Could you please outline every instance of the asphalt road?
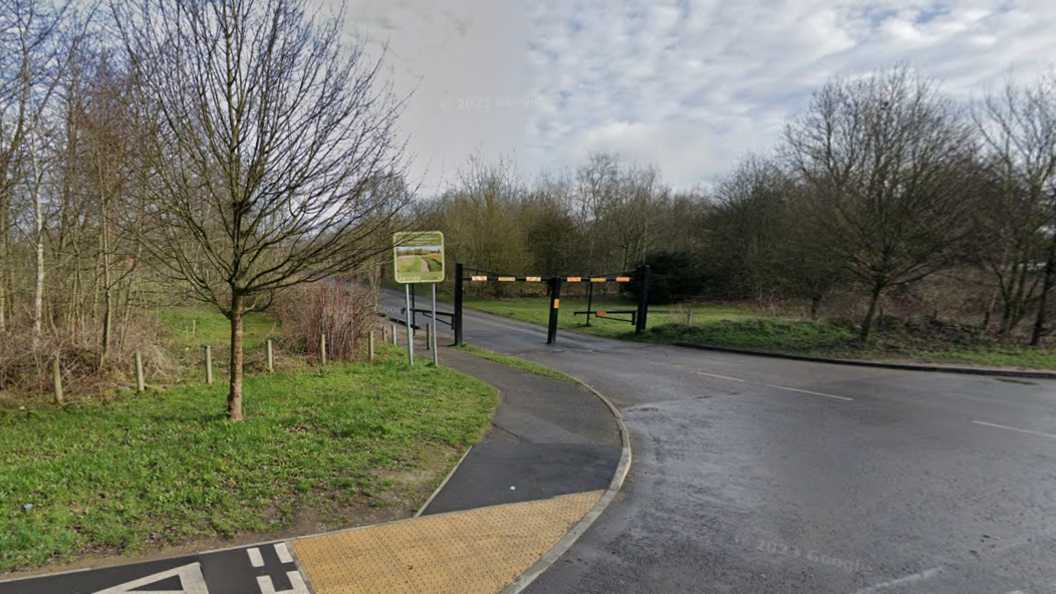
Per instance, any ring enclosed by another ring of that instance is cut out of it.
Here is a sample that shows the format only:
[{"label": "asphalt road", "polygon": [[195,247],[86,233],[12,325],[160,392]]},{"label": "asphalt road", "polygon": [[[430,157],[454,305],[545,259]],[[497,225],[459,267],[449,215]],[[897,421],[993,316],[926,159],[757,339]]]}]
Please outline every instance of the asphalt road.
[{"label": "asphalt road", "polygon": [[[563,332],[554,346],[546,346],[543,328],[467,311],[465,333],[467,342],[539,362],[589,382],[617,403],[632,434],[635,462],[623,492],[595,525],[527,592],[637,592],[920,594],[1056,594],[1056,382],[875,369],[798,362],[627,343]],[[385,298],[390,308],[403,305],[393,294]]]}]

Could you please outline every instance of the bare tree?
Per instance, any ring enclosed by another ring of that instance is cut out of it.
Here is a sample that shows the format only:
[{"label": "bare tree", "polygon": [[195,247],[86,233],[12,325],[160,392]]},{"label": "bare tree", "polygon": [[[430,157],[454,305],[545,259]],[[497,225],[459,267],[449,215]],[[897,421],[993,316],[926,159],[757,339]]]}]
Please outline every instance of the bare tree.
[{"label": "bare tree", "polygon": [[1031,345],[1039,345],[1045,332],[1048,303],[1056,278],[1056,75],[1050,73],[1031,85],[1021,86],[1010,81],[998,92],[991,92],[976,106],[975,120],[988,153],[988,171],[998,190],[990,198],[992,218],[987,222],[993,233],[988,234],[990,246],[982,251],[982,260],[995,277],[1004,306],[1002,331],[1010,332],[1032,304],[1037,304],[1037,312],[1031,338]]},{"label": "bare tree", "polygon": [[247,312],[265,309],[281,289],[353,269],[376,254],[380,243],[369,241],[410,198],[407,192],[393,192],[390,180],[403,174],[402,148],[395,126],[402,104],[381,79],[381,61],[368,61],[362,46],[348,47],[342,43],[342,18],[322,19],[307,14],[304,0],[142,0],[132,12],[112,3],[141,90],[138,98],[144,125],[152,127],[156,140],[152,190],[142,204],[138,231],[155,262],[170,278],[188,284],[199,299],[215,305],[231,320],[229,415],[234,422],[243,419],[243,318]]},{"label": "bare tree", "polygon": [[835,79],[815,93],[810,108],[787,126],[785,150],[791,165],[807,186],[804,204],[818,228],[818,247],[846,266],[848,273],[869,290],[869,304],[860,328],[860,340],[868,340],[882,295],[892,288],[914,282],[954,264],[963,253],[963,243],[970,234],[971,203],[965,190],[970,178],[963,173],[973,169],[973,135],[961,112],[950,99],[937,93],[932,83],[903,66],[857,79]]}]

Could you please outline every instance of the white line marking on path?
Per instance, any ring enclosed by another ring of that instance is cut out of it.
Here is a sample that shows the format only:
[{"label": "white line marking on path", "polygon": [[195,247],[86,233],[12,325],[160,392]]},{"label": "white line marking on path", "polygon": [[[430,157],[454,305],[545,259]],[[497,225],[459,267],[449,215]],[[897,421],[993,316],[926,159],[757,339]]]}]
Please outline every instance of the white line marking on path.
[{"label": "white line marking on path", "polygon": [[694,371],[695,374],[703,376],[715,378],[732,381],[739,382],[744,382],[747,380],[732,377],[714,374],[703,372],[698,371]]},{"label": "white line marking on path", "polygon": [[293,559],[285,543],[279,543],[274,545],[275,550],[281,563],[285,564],[292,563]]},{"label": "white line marking on path", "polygon": [[766,387],[777,389],[812,395],[845,401],[853,401],[853,398],[834,395],[806,390],[781,386],[769,385]]},{"label": "white line marking on path", "polygon": [[188,565],[150,575],[145,577],[97,592],[94,594],[133,594],[137,592],[146,592],[141,588],[178,575],[181,585],[181,590],[171,591],[151,590],[152,594],[209,594],[199,562]]},{"label": "white line marking on path", "polygon": [[263,567],[264,563],[260,550],[257,548],[251,548],[247,549],[247,553],[250,559],[251,565],[256,568]]},{"label": "white line marking on path", "polygon": [[1027,434],[1055,439],[1056,439],[1056,434],[1052,434],[1007,426],[991,423],[979,421],[973,421],[974,424],[987,427],[1007,430]]},{"label": "white line marking on path", "polygon": [[287,576],[291,583],[291,589],[277,592],[272,581],[270,576],[257,576],[257,582],[262,594],[310,594],[304,581],[298,571],[289,571]]},{"label": "white line marking on path", "polygon": [[883,590],[895,586],[903,585],[929,579],[942,571],[943,567],[937,567],[928,570],[879,584],[858,591],[854,594],[869,594]]}]

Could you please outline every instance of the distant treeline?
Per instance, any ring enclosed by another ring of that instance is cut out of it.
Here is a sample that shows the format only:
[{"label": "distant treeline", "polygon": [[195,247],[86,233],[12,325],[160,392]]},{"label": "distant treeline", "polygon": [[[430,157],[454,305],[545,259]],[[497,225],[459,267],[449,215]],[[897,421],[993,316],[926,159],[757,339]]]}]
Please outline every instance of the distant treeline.
[{"label": "distant treeline", "polygon": [[544,172],[530,179],[520,176],[510,158],[491,163],[472,157],[450,189],[421,211],[429,227],[444,231],[449,259],[482,269],[521,274],[595,273],[629,269],[643,262],[653,265],[655,282],[651,292],[656,300],[747,300],[784,306],[798,304],[813,315],[856,316],[864,340],[880,315],[941,314],[1006,334],[1024,330],[1035,345],[1049,333],[1056,260],[1056,78],[1048,75],[1029,82],[1009,81],[970,105],[954,101],[933,81],[910,68],[901,66],[864,75],[834,79],[815,92],[809,107],[789,120],[779,143],[767,156],[749,155],[713,186],[677,191],[663,181],[656,167],[627,163],[615,154],[595,153],[575,169]]}]

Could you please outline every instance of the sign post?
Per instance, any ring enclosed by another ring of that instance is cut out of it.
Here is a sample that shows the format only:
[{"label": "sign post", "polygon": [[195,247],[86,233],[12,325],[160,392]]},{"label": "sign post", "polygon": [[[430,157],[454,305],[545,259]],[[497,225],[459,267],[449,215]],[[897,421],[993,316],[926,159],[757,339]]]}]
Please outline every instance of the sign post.
[{"label": "sign post", "polygon": [[433,328],[436,324],[435,305],[435,284],[443,281],[445,276],[444,241],[443,234],[437,230],[429,232],[399,232],[394,234],[394,275],[397,282],[405,285],[406,321],[408,336],[408,350],[409,362],[413,367],[414,313],[411,298],[411,284],[433,283]]}]

